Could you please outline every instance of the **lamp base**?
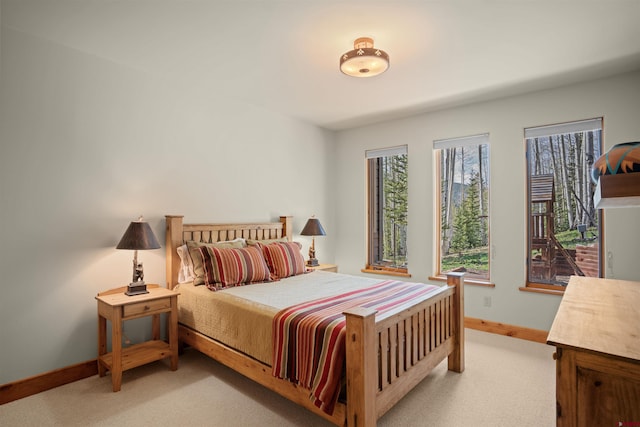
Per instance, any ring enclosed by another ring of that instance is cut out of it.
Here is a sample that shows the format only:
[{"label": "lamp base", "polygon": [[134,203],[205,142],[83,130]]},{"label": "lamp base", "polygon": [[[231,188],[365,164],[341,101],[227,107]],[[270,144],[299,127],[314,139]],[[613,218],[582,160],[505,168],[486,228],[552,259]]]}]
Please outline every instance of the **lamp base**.
[{"label": "lamp base", "polygon": [[311,258],[307,261],[306,265],[312,267],[318,266],[319,264],[318,260],[315,258]]},{"label": "lamp base", "polygon": [[128,285],[127,291],[125,291],[125,295],[131,296],[150,293],[149,292],[146,288],[146,285],[144,281],[140,281],[136,282],[133,282]]}]

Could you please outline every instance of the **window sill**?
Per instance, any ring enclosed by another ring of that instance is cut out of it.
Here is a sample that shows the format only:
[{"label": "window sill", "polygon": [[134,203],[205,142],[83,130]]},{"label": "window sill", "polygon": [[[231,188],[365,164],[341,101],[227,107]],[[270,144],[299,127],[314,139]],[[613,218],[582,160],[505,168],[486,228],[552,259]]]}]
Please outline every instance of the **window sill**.
[{"label": "window sill", "polygon": [[397,271],[394,271],[382,269],[377,269],[363,268],[360,272],[367,273],[383,275],[394,276],[409,278],[411,277],[411,274]]},{"label": "window sill", "polygon": [[[491,282],[479,279],[464,277],[464,285],[472,285],[486,287],[495,288],[495,284]],[[428,279],[434,281],[439,281],[446,282],[447,280],[446,276],[429,276]]]},{"label": "window sill", "polygon": [[545,294],[556,295],[560,296],[564,295],[564,290],[538,287],[531,286],[527,286],[525,287],[520,287],[519,289],[520,291]]}]

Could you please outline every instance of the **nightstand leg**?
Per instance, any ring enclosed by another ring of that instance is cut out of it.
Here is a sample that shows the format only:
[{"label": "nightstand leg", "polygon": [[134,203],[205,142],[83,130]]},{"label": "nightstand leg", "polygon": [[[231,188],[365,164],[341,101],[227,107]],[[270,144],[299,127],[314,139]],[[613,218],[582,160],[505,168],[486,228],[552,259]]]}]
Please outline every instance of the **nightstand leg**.
[{"label": "nightstand leg", "polygon": [[152,316],[152,340],[159,340],[160,338],[160,316],[161,315],[157,314]]},{"label": "nightstand leg", "polygon": [[113,391],[115,392],[120,391],[122,378],[122,315],[120,307],[115,307],[113,316],[112,317],[112,365],[111,370]]},{"label": "nightstand leg", "polygon": [[175,371],[178,367],[178,323],[177,296],[171,297],[171,310],[169,314],[168,334],[170,350],[172,354],[171,357],[171,370]]},{"label": "nightstand leg", "polygon": [[104,366],[100,361],[100,356],[106,354],[107,350],[106,327],[106,319],[98,314],[98,359],[97,363],[98,369],[98,373],[100,377],[104,377],[106,374],[106,370]]}]

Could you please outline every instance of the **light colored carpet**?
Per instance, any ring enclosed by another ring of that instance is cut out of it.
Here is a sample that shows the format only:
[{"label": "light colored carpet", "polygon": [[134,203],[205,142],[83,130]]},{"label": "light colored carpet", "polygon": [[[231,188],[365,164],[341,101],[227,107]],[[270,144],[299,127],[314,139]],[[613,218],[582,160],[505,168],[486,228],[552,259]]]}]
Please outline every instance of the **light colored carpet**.
[{"label": "light colored carpet", "polygon": [[[110,375],[102,378],[95,376],[0,406],[0,426],[292,426],[329,426],[329,423],[194,350],[188,350],[180,359],[179,369],[172,373],[164,362],[158,362],[124,372],[121,392],[111,393]],[[447,372],[445,361],[378,422],[378,426],[520,426],[555,426],[555,364],[552,359],[553,347],[512,338],[470,330],[466,330],[466,371],[461,374]]]}]

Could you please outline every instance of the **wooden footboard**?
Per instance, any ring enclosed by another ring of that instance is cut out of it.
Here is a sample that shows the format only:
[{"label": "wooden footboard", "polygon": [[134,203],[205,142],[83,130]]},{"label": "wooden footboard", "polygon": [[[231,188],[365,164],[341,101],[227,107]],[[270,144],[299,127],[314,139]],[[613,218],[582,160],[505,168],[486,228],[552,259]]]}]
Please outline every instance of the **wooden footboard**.
[{"label": "wooden footboard", "polygon": [[447,279],[448,289],[379,322],[375,322],[375,310],[359,308],[345,312],[347,325],[346,345],[347,385],[347,426],[375,426],[377,420],[424,378],[442,361],[447,358],[449,370],[460,372],[464,371],[464,336],[463,273],[450,273]]}]

